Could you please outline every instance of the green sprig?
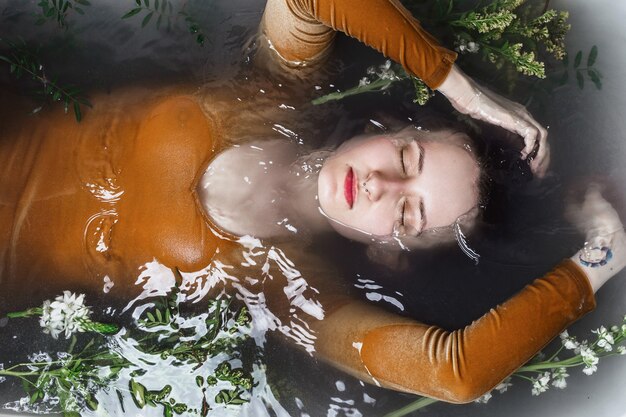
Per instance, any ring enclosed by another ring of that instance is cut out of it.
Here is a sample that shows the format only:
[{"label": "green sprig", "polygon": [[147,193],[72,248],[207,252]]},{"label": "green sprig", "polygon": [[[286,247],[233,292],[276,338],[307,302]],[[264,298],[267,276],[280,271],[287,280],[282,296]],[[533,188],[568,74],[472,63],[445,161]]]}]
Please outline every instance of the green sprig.
[{"label": "green sprig", "polygon": [[[80,88],[72,85],[61,85],[55,77],[51,77],[46,74],[45,68],[34,53],[31,53],[24,42],[18,43],[0,39],[0,42],[3,42],[11,48],[7,55],[0,55],[0,60],[6,63],[9,67],[9,71],[17,79],[27,76],[38,83],[41,86],[37,93],[45,100],[49,100],[63,103],[65,114],[72,107],[75,117],[79,123],[82,119],[82,106],[93,107],[88,99],[83,96]],[[41,109],[39,108],[34,111],[35,113]]]},{"label": "green sprig", "polygon": [[70,11],[73,10],[78,14],[83,15],[84,11],[82,7],[90,6],[92,4],[87,0],[41,0],[38,4],[42,11],[42,13],[37,20],[36,23],[40,25],[50,20],[56,21],[59,27],[64,29],[68,29],[67,17]]}]

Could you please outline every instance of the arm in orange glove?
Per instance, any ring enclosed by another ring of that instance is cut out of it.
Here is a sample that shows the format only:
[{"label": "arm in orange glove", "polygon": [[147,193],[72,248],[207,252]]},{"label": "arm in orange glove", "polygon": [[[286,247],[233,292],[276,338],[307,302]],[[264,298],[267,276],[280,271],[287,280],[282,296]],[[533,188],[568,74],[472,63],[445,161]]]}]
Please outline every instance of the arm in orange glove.
[{"label": "arm in orange glove", "polygon": [[556,335],[595,306],[593,291],[584,272],[568,259],[550,273],[524,288],[521,292],[463,329],[450,332],[390,313],[363,302],[351,302],[333,311],[322,321],[318,323],[316,349],[319,355],[339,368],[364,380],[397,390],[423,395],[450,402],[461,403],[472,401],[487,392],[531,358]]},{"label": "arm in orange glove", "polygon": [[263,19],[262,28],[272,48],[287,64],[298,66],[319,62],[328,53],[336,31],[341,31],[376,49],[403,66],[408,73],[421,78],[430,88],[439,90],[458,111],[480,120],[500,126],[522,137],[524,144],[520,156],[528,161],[533,172],[539,177],[545,176],[550,160],[550,148],[547,139],[547,132],[523,107],[480,86],[468,77],[454,64],[457,54],[440,46],[435,39],[422,29],[419,23],[398,0],[268,0]]},{"label": "arm in orange glove", "polygon": [[268,0],[263,19],[263,30],[273,48],[283,60],[294,65],[302,65],[319,61],[328,53],[336,31],[341,31],[376,49],[400,64],[410,73],[416,75],[432,88],[437,88],[448,75],[457,54],[439,46],[435,39],[422,29],[418,21],[396,0]]},{"label": "arm in orange glove", "polygon": [[[570,216],[586,235],[588,245],[543,277],[536,280],[510,299],[464,328],[450,332],[384,311],[366,303],[354,301],[341,303],[316,325],[317,334],[316,349],[318,354],[336,366],[364,380],[398,390],[424,395],[445,401],[460,403],[474,400],[487,392],[525,363],[561,331],[595,307],[594,292],[626,266],[626,234],[616,211],[601,195],[598,187],[590,187],[581,206],[571,210]],[[600,247],[610,248],[612,255],[603,264],[594,260]]]}]

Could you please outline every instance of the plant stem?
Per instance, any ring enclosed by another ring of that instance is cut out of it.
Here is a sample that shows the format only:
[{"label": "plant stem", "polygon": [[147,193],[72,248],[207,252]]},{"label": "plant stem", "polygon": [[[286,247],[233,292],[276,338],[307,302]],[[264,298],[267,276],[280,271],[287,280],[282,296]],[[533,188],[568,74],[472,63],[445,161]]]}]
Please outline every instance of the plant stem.
[{"label": "plant stem", "polygon": [[439,401],[435,399],[426,397],[422,397],[417,400],[411,403],[406,406],[387,414],[383,417],[402,417],[407,415],[412,412],[416,411],[429,405]]},{"label": "plant stem", "polygon": [[369,84],[361,86],[357,86],[347,90],[343,92],[336,92],[325,95],[316,99],[311,102],[315,105],[323,104],[329,101],[340,100],[346,97],[362,93],[369,92],[373,92],[382,90],[386,88],[394,82],[398,80],[394,79],[384,79],[380,78],[374,81]]},{"label": "plant stem", "polygon": [[22,318],[34,316],[43,314],[42,313],[42,308],[38,307],[34,307],[23,311],[17,312],[8,313],[7,316],[9,318]]}]

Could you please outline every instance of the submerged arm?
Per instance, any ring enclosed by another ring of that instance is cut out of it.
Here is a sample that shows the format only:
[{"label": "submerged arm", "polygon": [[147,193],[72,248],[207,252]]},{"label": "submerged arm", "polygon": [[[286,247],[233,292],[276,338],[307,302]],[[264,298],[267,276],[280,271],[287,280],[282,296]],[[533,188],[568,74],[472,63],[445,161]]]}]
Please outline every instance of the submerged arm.
[{"label": "submerged arm", "polygon": [[450,332],[389,313],[367,304],[354,302],[337,309],[319,324],[316,351],[327,360],[353,375],[389,388],[431,397],[448,402],[461,403],[472,401],[491,389],[525,363],[562,330],[595,307],[593,292],[584,272],[568,259],[545,276],[535,281],[509,300],[462,329]]}]

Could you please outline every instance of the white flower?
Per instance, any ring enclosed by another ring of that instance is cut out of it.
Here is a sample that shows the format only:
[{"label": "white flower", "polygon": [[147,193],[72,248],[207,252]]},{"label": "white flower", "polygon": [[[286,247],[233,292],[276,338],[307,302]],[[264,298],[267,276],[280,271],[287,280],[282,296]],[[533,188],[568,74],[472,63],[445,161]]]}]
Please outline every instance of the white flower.
[{"label": "white flower", "polygon": [[621,346],[617,347],[617,352],[621,355],[626,355],[626,346]]},{"label": "white flower", "polygon": [[489,392],[488,392],[474,401],[474,402],[479,403],[487,403],[492,397],[491,391]]},{"label": "white flower", "polygon": [[84,331],[81,327],[81,322],[88,320],[91,313],[90,309],[84,305],[84,294],[78,295],[69,291],[64,291],[63,295],[56,297],[55,301],[51,302],[47,299],[42,306],[42,315],[40,319],[40,324],[44,329],[44,333],[49,333],[55,340],[60,334],[64,333],[66,338],[77,331]]},{"label": "white flower", "polygon": [[614,342],[613,335],[609,332],[607,330],[603,325],[598,329],[591,332],[598,334],[598,338],[597,345],[602,348],[608,352],[612,351],[612,346]]},{"label": "white flower", "polygon": [[509,387],[513,385],[510,381],[511,381],[511,377],[508,377],[494,388],[496,390],[501,394],[507,391]]},{"label": "white flower", "polygon": [[569,350],[574,350],[579,347],[579,343],[576,341],[575,337],[569,335],[567,329],[560,334],[561,341],[564,347]]},{"label": "white flower", "polygon": [[566,373],[566,368],[562,367],[561,368],[557,368],[552,374],[553,382],[552,380],[552,385],[557,388],[562,389],[566,388],[567,386],[566,378],[570,375]]},{"label": "white flower", "polygon": [[548,372],[544,372],[542,376],[537,379],[533,379],[533,384],[531,392],[532,392],[532,395],[537,396],[544,392],[548,390],[549,386],[550,377],[550,373]]},{"label": "white flower", "polygon": [[474,53],[478,52],[480,48],[478,43],[471,41],[467,44],[467,51],[470,53]]},{"label": "white flower", "polygon": [[599,361],[599,359],[594,351],[587,346],[581,346],[581,349],[580,354],[582,357],[584,363],[588,366],[596,366]]},{"label": "white flower", "polygon": [[592,366],[587,365],[583,370],[583,374],[584,373],[587,375],[591,375],[598,370],[596,365],[590,365]]},{"label": "white flower", "polygon": [[364,77],[360,79],[359,84],[360,87],[363,86],[369,85],[370,84],[370,80],[366,77]]}]

